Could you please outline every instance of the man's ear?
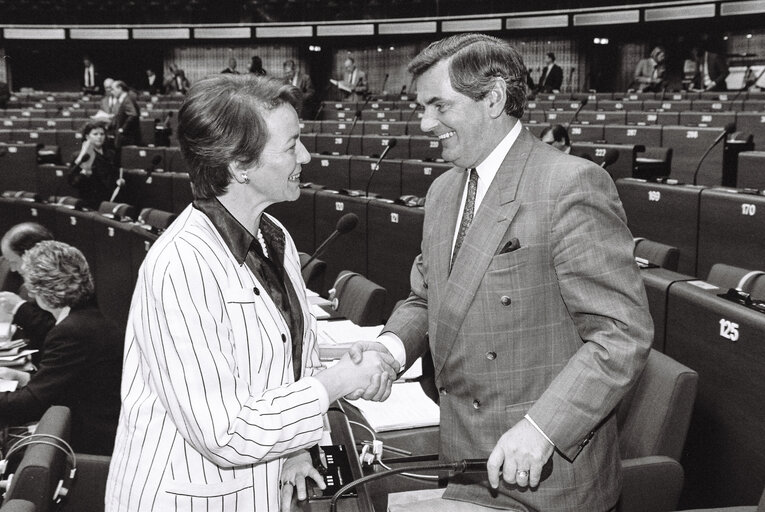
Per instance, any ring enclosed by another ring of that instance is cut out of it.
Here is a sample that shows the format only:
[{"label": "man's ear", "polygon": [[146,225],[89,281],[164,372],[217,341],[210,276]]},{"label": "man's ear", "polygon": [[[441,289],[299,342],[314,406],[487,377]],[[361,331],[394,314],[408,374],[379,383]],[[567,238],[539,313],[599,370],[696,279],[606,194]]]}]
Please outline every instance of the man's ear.
[{"label": "man's ear", "polygon": [[493,87],[483,100],[486,102],[490,116],[495,119],[504,114],[507,97],[506,83],[504,79],[500,77],[495,77]]}]

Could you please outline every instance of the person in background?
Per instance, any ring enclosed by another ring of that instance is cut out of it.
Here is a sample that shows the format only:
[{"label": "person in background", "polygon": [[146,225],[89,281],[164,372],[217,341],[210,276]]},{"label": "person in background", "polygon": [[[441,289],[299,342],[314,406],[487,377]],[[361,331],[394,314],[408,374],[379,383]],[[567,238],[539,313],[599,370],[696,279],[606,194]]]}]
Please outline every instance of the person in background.
[{"label": "person in background", "polygon": [[563,125],[557,124],[544,128],[540,135],[540,139],[545,143],[567,154],[571,152],[571,145],[569,135],[567,130]]},{"label": "person in background", "polygon": [[341,93],[346,101],[364,101],[368,90],[368,85],[366,73],[357,67],[353,58],[349,57],[343,62],[344,76],[341,83],[343,87],[339,89]]},{"label": "person in background", "polygon": [[315,90],[311,79],[308,74],[299,72],[294,60],[290,59],[283,62],[283,74],[285,83],[289,84],[299,89],[302,95],[303,117],[310,117],[314,104],[314,98]]},{"label": "person in background", "polygon": [[146,74],[143,86],[143,90],[147,91],[151,95],[157,95],[163,93],[163,86],[161,78],[157,76],[153,70],[153,69],[146,69]]},{"label": "person in background", "polygon": [[41,241],[23,254],[20,272],[29,291],[39,306],[53,316],[55,323],[45,337],[38,371],[33,374],[8,368],[0,368],[0,378],[16,380],[19,387],[16,391],[0,393],[0,417],[10,425],[19,425],[38,420],[51,405],[64,405],[72,411],[71,444],[75,452],[108,455],[112,452],[119,410],[119,391],[122,362],[123,332],[102,316],[95,303],[93,281],[85,256],[77,249],[58,241]]},{"label": "person in background", "polygon": [[263,64],[262,59],[258,56],[253,56],[251,59],[251,63],[249,69],[249,73],[258,76],[265,76],[267,73],[265,69],[263,68]]},{"label": "person in background", "polygon": [[247,75],[220,74],[195,82],[179,112],[178,136],[182,153],[188,167],[195,199],[151,247],[141,267],[129,314],[123,378],[122,412],[107,482],[106,510],[111,512],[215,509],[221,511],[288,511],[295,488],[300,499],[306,499],[305,477],[325,487],[306,450],[322,438],[324,414],[333,401],[348,394],[380,400],[388,396],[397,366],[391,357],[377,352],[356,364],[346,355],[328,369],[319,360],[315,317],[310,311],[297,250],[289,234],[277,220],[264,212],[269,205],[299,199],[301,166],[311,159],[301,140],[298,115],[300,92],[280,79]]},{"label": "person in background", "polygon": [[706,42],[692,49],[692,56],[695,63],[695,72],[692,84],[694,89],[704,91],[727,91],[726,79],[729,74],[729,70],[726,58],[723,54],[711,52],[711,40]]},{"label": "person in background", "polygon": [[87,207],[96,210],[102,201],[108,201],[116,187],[119,179],[114,151],[105,147],[106,135],[106,126],[103,122],[93,121],[86,124],[82,129],[83,141],[80,151],[72,162],[71,169],[68,178],[69,184],[78,190],[80,196]]},{"label": "person in background", "polygon": [[0,278],[2,278],[2,290],[0,294],[0,320],[11,322],[23,329],[23,338],[28,340],[27,348],[39,350],[32,357],[33,363],[38,366],[45,337],[55,323],[53,316],[48,312],[40,308],[29,294],[19,273],[23,255],[30,249],[40,242],[54,239],[53,234],[45,227],[37,223],[27,222],[15,225],[6,232],[0,241],[0,250],[2,254],[0,261]]},{"label": "person in background", "polygon": [[665,59],[666,57],[664,48],[660,46],[656,46],[651,52],[650,56],[639,61],[636,67],[633,84],[635,84],[639,92],[657,92],[663,90],[666,86],[666,70]]},{"label": "person in background", "polygon": [[111,92],[112,91],[112,87],[115,81],[111,78],[106,78],[103,82],[103,87],[106,92],[100,103],[100,111],[109,116],[108,120],[111,120],[116,113],[118,107],[117,100]]},{"label": "person in background", "polygon": [[424,108],[421,129],[440,138],[442,158],[455,166],[434,181],[427,194],[421,254],[415,260],[410,274],[411,296],[394,311],[376,342],[359,342],[350,349],[355,362],[375,350],[392,355],[404,369],[430,348],[440,409],[440,456],[442,460],[487,459],[488,477],[464,475],[451,479],[441,499],[460,500],[465,511],[491,509],[606,512],[615,508],[620,495],[620,457],[615,408],[641,374],[654,336],[645,291],[633,258],[634,243],[613,180],[603,168],[545,145],[521,125],[525,104],[525,67],[519,53],[504,40],[481,34],[459,34],[431,44],[408,65],[417,83],[417,100]]},{"label": "person in background", "polygon": [[170,78],[165,82],[164,86],[166,93],[179,94],[186,94],[190,85],[190,81],[186,78],[184,70],[172,64],[169,66],[170,72]]},{"label": "person in background", "polygon": [[554,53],[550,52],[546,54],[545,64],[546,65],[542,72],[537,88],[539,92],[551,93],[560,91],[563,79],[563,71],[561,67],[555,63],[556,58]]},{"label": "person in background", "polygon": [[228,63],[228,67],[221,71],[221,73],[226,74],[241,74],[237,70],[237,63],[236,59],[232,57],[232,58],[229,59]]},{"label": "person in background", "polygon": [[115,81],[112,87],[112,94],[117,100],[117,110],[112,121],[112,127],[114,131],[115,143],[115,147],[118,152],[123,146],[130,145],[136,145],[140,143],[140,126],[139,122],[140,114],[140,108],[134,95],[130,93],[128,87],[124,81]]},{"label": "person in background", "polygon": [[94,64],[89,56],[83,56],[83,63],[82,74],[80,80],[81,89],[84,94],[100,94],[98,93],[108,94],[108,91],[102,91],[100,88],[100,84],[101,80],[100,76],[97,72]]}]

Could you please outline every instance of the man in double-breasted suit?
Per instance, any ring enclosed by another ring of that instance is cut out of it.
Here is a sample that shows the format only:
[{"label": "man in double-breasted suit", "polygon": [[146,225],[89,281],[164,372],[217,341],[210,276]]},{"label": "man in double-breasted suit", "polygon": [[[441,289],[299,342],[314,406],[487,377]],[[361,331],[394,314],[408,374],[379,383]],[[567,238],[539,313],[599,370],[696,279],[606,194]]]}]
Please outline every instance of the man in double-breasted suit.
[{"label": "man in double-breasted suit", "polygon": [[619,446],[613,410],[643,369],[652,337],[652,326],[642,282],[633,260],[633,241],[612,179],[600,167],[547,146],[529,133],[520,123],[525,103],[525,68],[519,54],[503,40],[477,34],[460,34],[432,44],[411,62],[409,68],[418,81],[418,102],[426,107],[420,126],[439,137],[444,158],[456,166],[433,182],[427,196],[421,253],[411,269],[411,296],[393,313],[377,343],[361,342],[351,350],[356,358],[365,350],[388,350],[405,368],[430,347],[440,402],[440,454],[443,459],[488,458],[488,478],[452,480],[443,497],[501,509],[552,511],[607,511],[616,506],[620,490]]}]

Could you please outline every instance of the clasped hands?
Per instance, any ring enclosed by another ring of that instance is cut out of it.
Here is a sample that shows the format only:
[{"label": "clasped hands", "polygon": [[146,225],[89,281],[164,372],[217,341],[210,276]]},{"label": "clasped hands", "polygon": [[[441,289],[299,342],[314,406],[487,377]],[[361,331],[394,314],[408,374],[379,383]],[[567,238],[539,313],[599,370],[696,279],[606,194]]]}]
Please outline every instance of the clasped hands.
[{"label": "clasped hands", "polygon": [[393,383],[396,379],[400,366],[384,345],[375,341],[359,341],[351,346],[348,353],[351,361],[357,366],[353,369],[361,369],[364,365],[365,359],[375,359],[380,365],[381,371],[374,373],[366,386],[350,393],[345,397],[352,400],[360,398],[373,401],[385,401],[390,394]]}]

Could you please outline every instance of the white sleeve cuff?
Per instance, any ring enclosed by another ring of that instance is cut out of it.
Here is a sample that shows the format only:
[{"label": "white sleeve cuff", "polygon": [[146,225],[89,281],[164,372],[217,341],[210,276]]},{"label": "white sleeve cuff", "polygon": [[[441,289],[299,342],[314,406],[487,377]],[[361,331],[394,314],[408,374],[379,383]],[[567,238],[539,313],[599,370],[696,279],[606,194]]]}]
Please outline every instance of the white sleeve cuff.
[{"label": "white sleeve cuff", "polygon": [[16,317],[15,316],[17,312],[23,304],[25,304],[27,301],[22,300],[15,305],[11,313],[12,317]]},{"label": "white sleeve cuff", "polygon": [[326,413],[328,409],[329,405],[329,400],[328,393],[325,387],[319,380],[314,377],[309,376],[305,376],[300,379],[301,382],[303,382],[313,389],[319,399],[319,403],[321,410],[322,414]]},{"label": "white sleeve cuff", "polygon": [[405,367],[406,361],[406,353],[404,345],[401,339],[397,335],[389,331],[381,334],[377,339],[377,341],[387,348],[390,353],[399,364],[402,371]]},{"label": "white sleeve cuff", "polygon": [[524,418],[529,421],[536,430],[555,448],[555,444],[545,433],[527,413],[524,417]]}]

